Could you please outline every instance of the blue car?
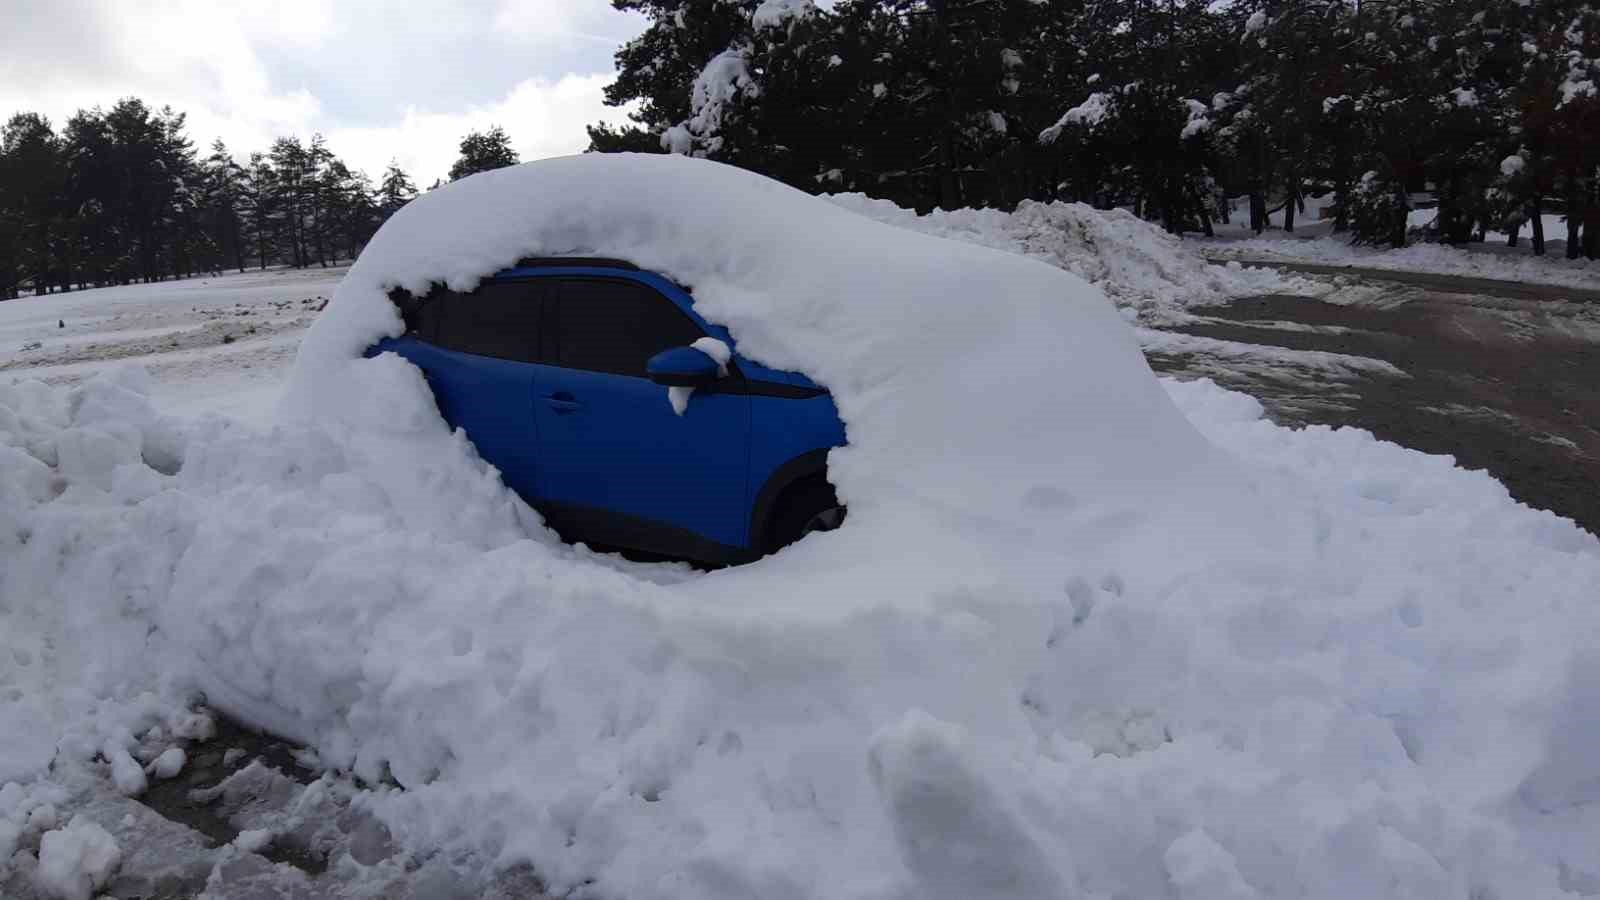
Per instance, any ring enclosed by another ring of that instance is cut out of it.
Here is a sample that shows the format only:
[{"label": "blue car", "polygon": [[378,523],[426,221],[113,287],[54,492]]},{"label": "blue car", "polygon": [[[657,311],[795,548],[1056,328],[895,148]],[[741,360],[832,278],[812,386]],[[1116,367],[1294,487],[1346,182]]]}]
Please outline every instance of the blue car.
[{"label": "blue car", "polygon": [[[463,294],[437,286],[424,297],[392,292],[408,328],[404,336],[383,340],[367,353],[396,352],[422,369],[446,423],[463,429],[482,457],[566,539],[717,565],[748,561],[843,521],[844,511],[826,477],[826,454],[846,438],[831,394],[801,374],[772,370],[733,353],[725,366],[692,344],[707,336],[735,348],[729,333],[696,314],[689,291],[666,278],[616,259],[542,258],[522,261]],[[669,400],[669,388],[693,389],[681,415]]]}]

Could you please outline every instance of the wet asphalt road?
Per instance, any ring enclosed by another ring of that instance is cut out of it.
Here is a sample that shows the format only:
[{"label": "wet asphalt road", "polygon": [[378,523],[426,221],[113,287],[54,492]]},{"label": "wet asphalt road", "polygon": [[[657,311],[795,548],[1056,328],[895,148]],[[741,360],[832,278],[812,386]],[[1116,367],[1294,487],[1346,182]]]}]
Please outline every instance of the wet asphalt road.
[{"label": "wet asphalt road", "polygon": [[1197,336],[1303,351],[1325,351],[1384,360],[1410,377],[1367,371],[1294,379],[1180,353],[1152,353],[1151,364],[1159,371],[1181,375],[1207,375],[1228,387],[1257,395],[1275,421],[1285,424],[1349,425],[1372,431],[1377,437],[1430,453],[1451,454],[1466,468],[1489,470],[1521,501],[1571,518],[1600,535],[1600,293],[1437,276],[1396,277],[1367,271],[1353,281],[1343,269],[1340,277],[1359,283],[1343,302],[1276,296],[1244,298],[1205,313],[1199,322],[1173,330]]}]

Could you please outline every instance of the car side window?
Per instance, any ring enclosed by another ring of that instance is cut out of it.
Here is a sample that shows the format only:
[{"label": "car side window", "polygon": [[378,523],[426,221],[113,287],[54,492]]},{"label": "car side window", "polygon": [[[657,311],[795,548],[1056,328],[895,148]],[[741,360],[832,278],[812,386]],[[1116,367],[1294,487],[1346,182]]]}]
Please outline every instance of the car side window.
[{"label": "car side window", "polygon": [[445,308],[454,301],[456,293],[442,287],[436,287],[425,296],[418,298],[402,290],[392,292],[391,297],[401,309],[409,332],[415,336],[431,343],[439,343],[439,327]]},{"label": "car side window", "polygon": [[540,281],[486,282],[470,293],[459,293],[438,289],[431,293],[419,311],[417,331],[421,337],[450,350],[520,362],[539,362],[543,311],[549,289]]},{"label": "car side window", "polygon": [[645,376],[647,361],[661,351],[690,344],[705,335],[698,325],[666,297],[645,286],[630,281],[595,279],[562,279],[558,289],[557,328],[553,362],[562,367],[641,377]]}]

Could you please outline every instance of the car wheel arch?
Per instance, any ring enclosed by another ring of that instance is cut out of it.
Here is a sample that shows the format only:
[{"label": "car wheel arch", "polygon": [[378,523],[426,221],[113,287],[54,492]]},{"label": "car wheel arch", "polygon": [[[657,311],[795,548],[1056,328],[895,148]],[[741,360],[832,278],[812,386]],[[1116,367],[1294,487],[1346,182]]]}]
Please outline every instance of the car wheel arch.
[{"label": "car wheel arch", "polygon": [[751,510],[749,537],[749,546],[757,555],[766,552],[770,537],[770,530],[774,515],[785,492],[802,480],[813,477],[826,477],[828,452],[831,448],[808,451],[791,459],[775,469],[757,493]]}]

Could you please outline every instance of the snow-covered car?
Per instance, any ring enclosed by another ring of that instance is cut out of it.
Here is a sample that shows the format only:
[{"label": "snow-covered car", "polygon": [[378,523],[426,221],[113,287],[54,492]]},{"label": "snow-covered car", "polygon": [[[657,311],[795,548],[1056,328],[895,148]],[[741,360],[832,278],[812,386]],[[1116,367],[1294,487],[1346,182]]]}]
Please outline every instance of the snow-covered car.
[{"label": "snow-covered car", "polygon": [[391,294],[407,322],[405,335],[375,344],[368,353],[396,352],[423,371],[446,423],[463,430],[483,458],[566,539],[718,564],[748,561],[814,532],[836,528],[845,514],[826,478],[826,453],[844,442],[844,428],[830,395],[803,375],[771,369],[739,354],[727,330],[700,317],[684,287],[620,259],[549,257],[522,260],[464,293],[437,286],[420,298],[400,289]]}]

